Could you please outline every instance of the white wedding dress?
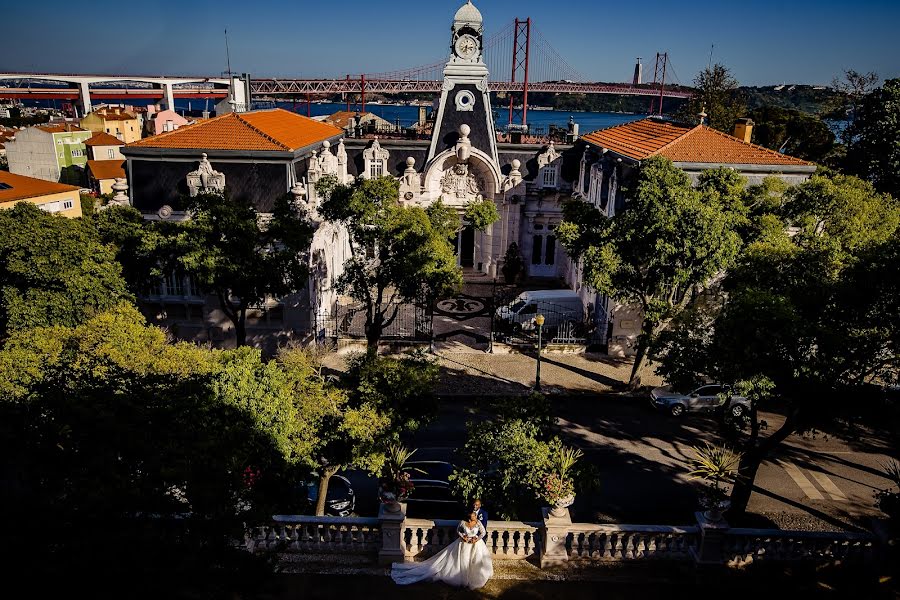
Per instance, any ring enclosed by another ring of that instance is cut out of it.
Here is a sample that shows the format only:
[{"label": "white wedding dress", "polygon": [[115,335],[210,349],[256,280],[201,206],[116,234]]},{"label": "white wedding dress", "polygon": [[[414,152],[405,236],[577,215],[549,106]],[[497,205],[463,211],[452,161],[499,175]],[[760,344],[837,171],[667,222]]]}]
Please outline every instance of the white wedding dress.
[{"label": "white wedding dress", "polygon": [[[457,528],[458,538],[427,561],[416,563],[396,563],[392,565],[391,577],[398,585],[406,585],[422,581],[441,581],[453,586],[476,589],[484,586],[493,574],[492,558],[486,544],[481,541],[487,533],[480,522],[474,527],[469,527],[462,520]],[[463,537],[478,538],[474,543],[463,542]]]}]

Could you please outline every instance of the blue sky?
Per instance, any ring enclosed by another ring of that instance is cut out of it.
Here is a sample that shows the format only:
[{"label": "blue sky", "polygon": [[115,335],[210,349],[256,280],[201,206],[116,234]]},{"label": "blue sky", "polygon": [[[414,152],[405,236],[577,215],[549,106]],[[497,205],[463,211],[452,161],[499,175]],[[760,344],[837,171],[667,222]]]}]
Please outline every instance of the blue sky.
[{"label": "blue sky", "polygon": [[[169,0],[146,2],[45,0],[41,2],[10,2],[3,10],[5,26],[0,51],[0,70],[157,74],[218,74],[226,69],[223,30],[228,27],[233,70],[261,76],[343,76],[348,73],[381,72],[433,62],[447,56],[450,20],[462,0],[430,0],[414,2],[379,0],[308,1],[290,0],[173,2]],[[851,3],[828,0],[707,0],[604,2],[597,0],[482,0],[476,4],[484,15],[488,34],[501,29],[517,17],[531,17],[540,33],[588,80],[630,81],[635,56],[653,57],[657,51],[669,51],[678,81],[688,83],[707,63],[711,44],[715,45],[713,61],[726,63],[742,84],[802,83],[827,84],[845,68],[877,72],[883,77],[900,77],[900,36],[894,31],[900,21],[900,0],[861,0]],[[105,21],[110,24],[99,28],[93,23]]]}]

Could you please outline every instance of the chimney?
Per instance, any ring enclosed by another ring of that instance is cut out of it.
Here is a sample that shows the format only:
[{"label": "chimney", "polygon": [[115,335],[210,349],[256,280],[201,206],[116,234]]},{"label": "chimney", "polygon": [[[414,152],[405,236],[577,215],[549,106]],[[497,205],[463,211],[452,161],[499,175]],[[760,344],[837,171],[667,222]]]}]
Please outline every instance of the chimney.
[{"label": "chimney", "polygon": [[736,121],[733,136],[747,143],[751,142],[754,123],[750,118],[741,118]]}]

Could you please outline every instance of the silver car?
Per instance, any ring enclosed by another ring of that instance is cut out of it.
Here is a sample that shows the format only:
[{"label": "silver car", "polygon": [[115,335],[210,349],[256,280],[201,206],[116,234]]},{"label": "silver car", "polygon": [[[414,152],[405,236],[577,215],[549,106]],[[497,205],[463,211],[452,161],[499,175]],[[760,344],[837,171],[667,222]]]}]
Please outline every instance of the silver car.
[{"label": "silver car", "polygon": [[686,394],[676,392],[667,387],[658,387],[651,391],[650,397],[651,405],[656,409],[663,410],[676,417],[680,416],[687,412],[699,413],[716,411],[724,407],[733,418],[741,418],[750,408],[750,403],[745,397],[734,395],[728,396],[731,387],[721,384],[706,384]]}]

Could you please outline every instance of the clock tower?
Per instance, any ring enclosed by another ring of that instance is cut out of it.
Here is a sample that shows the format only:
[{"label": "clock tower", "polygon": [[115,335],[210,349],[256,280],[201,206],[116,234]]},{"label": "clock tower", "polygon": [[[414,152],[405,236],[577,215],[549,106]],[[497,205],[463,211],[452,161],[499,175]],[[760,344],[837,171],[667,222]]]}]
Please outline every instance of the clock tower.
[{"label": "clock tower", "polygon": [[453,148],[460,140],[460,129],[464,124],[468,130],[468,140],[464,143],[491,161],[499,173],[495,127],[490,102],[488,83],[488,68],[484,61],[484,27],[481,12],[468,0],[455,14],[451,29],[450,56],[444,70],[444,78],[428,160],[432,161],[442,153]]}]

